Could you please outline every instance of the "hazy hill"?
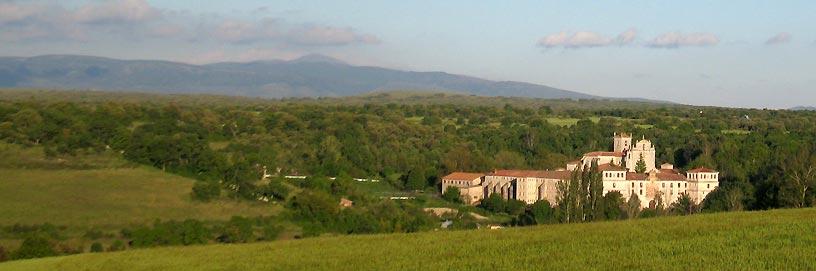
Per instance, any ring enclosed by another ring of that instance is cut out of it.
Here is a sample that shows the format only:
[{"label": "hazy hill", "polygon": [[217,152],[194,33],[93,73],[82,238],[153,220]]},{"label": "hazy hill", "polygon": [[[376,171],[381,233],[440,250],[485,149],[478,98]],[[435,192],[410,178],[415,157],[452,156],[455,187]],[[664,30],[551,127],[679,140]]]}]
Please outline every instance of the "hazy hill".
[{"label": "hazy hill", "polygon": [[816,107],[812,106],[798,106],[790,109],[790,110],[799,111],[816,111]]},{"label": "hazy hill", "polygon": [[329,237],[239,245],[214,245],[133,250],[111,253],[93,253],[0,263],[0,270],[549,270],[617,270],[621,269],[644,270],[811,270],[815,269],[816,237],[812,232],[816,227],[816,208],[749,212],[739,212],[620,221],[489,230],[449,231],[408,234],[387,234]]},{"label": "hazy hill", "polygon": [[123,90],[168,93],[198,93],[260,97],[329,97],[357,95],[374,91],[385,91],[399,89],[418,89],[432,91],[446,91],[487,96],[531,97],[553,99],[567,98],[572,99],[593,99],[601,97],[534,84],[508,81],[493,81],[441,72],[416,72],[395,70],[377,67],[355,66],[321,55],[309,55],[290,61],[275,60],[243,63],[229,62],[200,65],[193,65],[166,61],[124,60],[88,56],[66,55],[49,55],[32,57],[0,57],[0,87],[27,87],[65,89]]}]

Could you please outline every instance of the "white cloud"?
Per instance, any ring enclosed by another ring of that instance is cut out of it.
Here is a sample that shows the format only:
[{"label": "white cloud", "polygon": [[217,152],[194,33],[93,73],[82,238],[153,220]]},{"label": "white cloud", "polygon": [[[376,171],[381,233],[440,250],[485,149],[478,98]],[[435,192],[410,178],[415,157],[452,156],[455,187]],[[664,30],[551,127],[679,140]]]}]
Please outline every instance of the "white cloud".
[{"label": "white cloud", "polygon": [[376,44],[381,41],[375,36],[356,32],[354,29],[312,24],[296,25],[289,24],[279,20],[268,18],[255,22],[232,20],[226,20],[219,23],[215,26],[206,26],[201,31],[204,36],[212,38],[217,41],[238,44],[247,44],[267,42],[298,46],[339,46],[355,44]]},{"label": "white cloud", "polygon": [[630,44],[637,38],[637,32],[634,28],[621,33],[616,38],[610,38],[598,33],[587,31],[581,31],[573,33],[563,32],[546,36],[540,39],[537,45],[546,48],[554,48],[559,47],[572,49],[611,46],[616,45],[620,46]]},{"label": "white cloud", "polygon": [[58,4],[45,4],[14,2],[0,2],[0,40],[14,42],[34,42],[46,40],[76,40],[89,41],[111,37],[135,40],[153,38],[202,41],[240,45],[263,43],[267,46],[339,46],[359,44],[376,44],[381,41],[375,36],[358,32],[352,28],[313,24],[290,24],[274,18],[266,18],[258,20],[214,19],[202,17],[156,8],[143,0],[92,1],[71,10]]},{"label": "white cloud", "polygon": [[710,33],[692,33],[668,32],[658,36],[646,43],[646,46],[654,48],[675,48],[691,46],[710,46],[717,45],[720,41],[719,37]]},{"label": "white cloud", "polygon": [[781,32],[766,40],[765,44],[768,45],[775,45],[780,44],[789,43],[792,39],[793,38],[791,34],[786,32]]},{"label": "white cloud", "polygon": [[139,23],[154,20],[161,17],[161,11],[151,6],[144,0],[118,0],[120,1],[100,2],[89,3],[79,8],[72,13],[75,21],[80,23],[99,24]]},{"label": "white cloud", "polygon": [[381,42],[376,36],[358,33],[350,28],[340,28],[328,26],[314,25],[305,25],[290,29],[287,37],[291,43],[313,46],[330,45],[344,45],[357,43],[364,44],[377,44]]}]

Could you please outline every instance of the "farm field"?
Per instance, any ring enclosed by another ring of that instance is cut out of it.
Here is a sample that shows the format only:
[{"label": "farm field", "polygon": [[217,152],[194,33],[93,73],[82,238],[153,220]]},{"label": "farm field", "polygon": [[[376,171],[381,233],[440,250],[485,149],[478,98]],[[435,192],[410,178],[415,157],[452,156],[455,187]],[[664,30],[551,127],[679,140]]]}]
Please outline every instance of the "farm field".
[{"label": "farm field", "polygon": [[813,256],[816,251],[816,208],[749,212],[741,212],[580,224],[543,226],[507,229],[329,237],[239,245],[215,245],[134,250],[123,252],[88,254],[0,263],[0,270],[364,270],[456,270],[479,269],[489,270],[602,269],[697,270],[706,269],[733,270],[760,269],[814,270],[816,266]]}]

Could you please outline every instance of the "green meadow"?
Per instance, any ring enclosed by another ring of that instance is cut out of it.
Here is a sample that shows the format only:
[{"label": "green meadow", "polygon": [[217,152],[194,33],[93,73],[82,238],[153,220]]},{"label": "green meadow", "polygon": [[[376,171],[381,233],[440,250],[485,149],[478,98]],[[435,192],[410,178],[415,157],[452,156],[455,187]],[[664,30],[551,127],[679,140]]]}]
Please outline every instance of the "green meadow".
[{"label": "green meadow", "polygon": [[134,250],[110,253],[91,253],[69,256],[8,262],[0,264],[0,270],[321,270],[596,270],[782,270],[816,270],[816,208],[749,212],[739,212],[608,222],[483,230],[327,237],[238,245],[212,245]]},{"label": "green meadow", "polygon": [[[45,157],[41,148],[0,143],[0,215],[0,227],[40,225],[47,223],[60,228],[62,241],[75,246],[88,246],[87,241],[80,237],[89,230],[97,230],[107,233],[115,233],[129,226],[151,224],[155,220],[174,220],[195,219],[203,221],[224,221],[235,215],[248,217],[276,215],[283,207],[244,201],[221,200],[204,203],[192,200],[190,193],[194,180],[164,172],[158,169],[133,164],[124,160],[115,152],[85,153],[72,156]],[[10,250],[18,247],[21,241],[19,236],[0,234],[0,245]]]}]

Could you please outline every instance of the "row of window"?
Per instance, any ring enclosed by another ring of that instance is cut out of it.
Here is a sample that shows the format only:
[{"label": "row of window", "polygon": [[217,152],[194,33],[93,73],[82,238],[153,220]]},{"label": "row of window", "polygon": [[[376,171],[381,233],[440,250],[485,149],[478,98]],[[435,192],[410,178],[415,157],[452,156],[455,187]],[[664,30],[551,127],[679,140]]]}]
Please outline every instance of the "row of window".
[{"label": "row of window", "polygon": [[468,185],[471,183],[468,181],[452,181],[451,180],[447,181],[449,184],[462,185]]},{"label": "row of window", "polygon": [[[670,188],[674,188],[674,183],[668,183],[670,184]],[[677,185],[678,189],[679,188],[681,187],[681,183],[678,182]],[[666,187],[666,183],[662,183],[662,187],[664,188]],[[684,183],[684,187],[686,188],[688,187],[688,183]]]},{"label": "row of window", "polygon": [[608,178],[614,177],[621,178],[625,177],[625,173],[618,173],[606,172],[605,171],[604,176]]},{"label": "row of window", "polygon": [[690,176],[690,178],[695,179],[714,179],[716,176],[716,174],[711,174],[695,173],[691,173]]}]

